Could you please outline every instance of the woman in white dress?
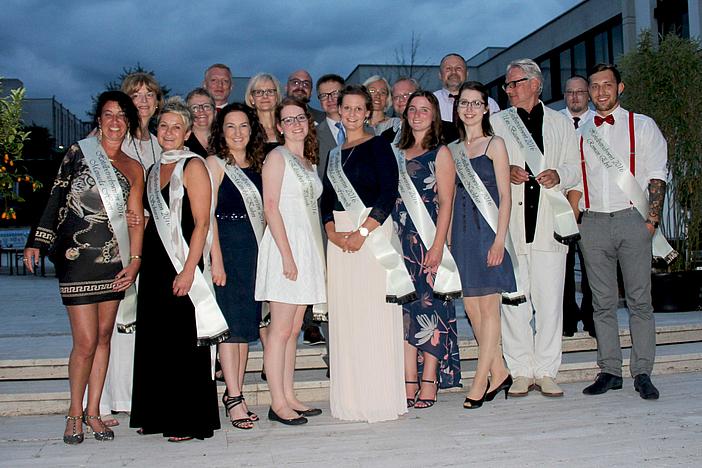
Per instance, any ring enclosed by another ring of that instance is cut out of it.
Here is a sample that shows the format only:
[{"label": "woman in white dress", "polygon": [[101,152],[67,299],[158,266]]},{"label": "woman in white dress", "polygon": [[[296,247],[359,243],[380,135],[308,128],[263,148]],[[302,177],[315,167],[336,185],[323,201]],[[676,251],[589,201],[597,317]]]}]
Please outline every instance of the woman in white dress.
[{"label": "woman in white dress", "polygon": [[316,172],[317,144],[311,116],[305,103],[294,98],[285,98],[276,110],[276,125],[284,140],[284,145],[277,147],[268,154],[262,170],[264,212],[267,224],[259,249],[257,267],[255,300],[269,301],[271,319],[264,355],[264,360],[271,397],[271,407],[268,414],[270,420],[290,425],[307,423],[306,417],[321,414],[321,410],[309,408],[295,397],[293,381],[297,342],[306,306],[312,304],[326,303],[324,256],[317,203],[323,187]]}]

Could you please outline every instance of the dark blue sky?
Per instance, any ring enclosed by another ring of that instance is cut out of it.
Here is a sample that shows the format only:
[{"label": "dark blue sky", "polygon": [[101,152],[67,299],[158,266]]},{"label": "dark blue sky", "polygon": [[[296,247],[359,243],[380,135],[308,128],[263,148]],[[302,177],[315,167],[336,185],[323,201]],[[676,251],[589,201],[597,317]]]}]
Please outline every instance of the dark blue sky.
[{"label": "dark blue sky", "polygon": [[249,76],[262,71],[271,72],[283,81],[292,70],[305,67],[315,78],[330,71],[346,77],[358,63],[395,63],[396,51],[403,47],[408,51],[412,30],[420,39],[416,63],[436,64],[445,53],[455,50],[468,58],[488,46],[505,46],[513,43],[573,6],[581,0],[493,1],[466,0],[449,2],[428,0],[382,1],[320,1],[316,0],[278,1],[173,0],[169,2],[148,0],[4,0],[1,7],[0,50],[0,76],[22,79],[29,97],[55,97],[79,117],[85,119],[91,104],[90,96],[100,92],[106,83],[117,78],[123,68],[139,63],[156,72],[157,79],[171,87],[173,94],[183,94],[201,83],[204,69],[214,62],[226,62],[237,76]]}]

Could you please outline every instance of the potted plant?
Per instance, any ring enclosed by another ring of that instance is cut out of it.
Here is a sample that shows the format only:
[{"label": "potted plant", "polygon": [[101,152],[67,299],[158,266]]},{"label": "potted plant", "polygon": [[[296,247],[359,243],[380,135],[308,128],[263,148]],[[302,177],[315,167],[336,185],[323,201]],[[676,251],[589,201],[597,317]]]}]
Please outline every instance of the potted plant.
[{"label": "potted plant", "polygon": [[702,221],[702,132],[699,119],[702,115],[702,45],[698,39],[685,39],[673,34],[664,35],[656,47],[648,30],[640,35],[637,48],[624,55],[619,62],[625,87],[622,97],[624,108],[647,115],[655,120],[667,141],[669,176],[664,210],[661,224],[664,234],[680,255],[669,265],[655,265],[652,281],[652,292],[654,307],[657,311],[682,311],[697,310],[700,305],[700,292],[702,281],[702,267],[700,262]]}]

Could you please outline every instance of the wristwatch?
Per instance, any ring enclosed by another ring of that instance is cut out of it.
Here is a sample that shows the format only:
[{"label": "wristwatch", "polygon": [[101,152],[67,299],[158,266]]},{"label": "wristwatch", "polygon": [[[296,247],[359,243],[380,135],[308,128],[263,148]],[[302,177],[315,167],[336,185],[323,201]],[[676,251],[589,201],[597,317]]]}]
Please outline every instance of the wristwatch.
[{"label": "wristwatch", "polygon": [[652,225],[656,230],[659,226],[659,222],[657,221],[652,221],[649,219],[648,219],[644,222],[647,224],[649,224]]},{"label": "wristwatch", "polygon": [[360,227],[358,230],[359,234],[363,237],[368,237],[368,236],[370,233],[370,231],[365,227]]}]

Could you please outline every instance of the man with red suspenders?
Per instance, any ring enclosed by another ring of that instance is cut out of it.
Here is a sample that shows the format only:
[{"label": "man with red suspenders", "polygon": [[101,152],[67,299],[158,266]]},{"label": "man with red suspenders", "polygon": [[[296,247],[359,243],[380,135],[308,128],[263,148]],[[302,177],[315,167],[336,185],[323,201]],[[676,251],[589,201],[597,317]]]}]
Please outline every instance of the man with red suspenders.
[{"label": "man with red suspenders", "polygon": [[617,283],[617,260],[621,265],[627,302],[632,343],[630,369],[636,391],[645,399],[657,399],[660,394],[650,379],[655,357],[655,324],[651,299],[652,240],[659,223],[664,199],[667,174],[667,143],[654,121],[649,117],[622,109],[618,98],[624,89],[619,71],[612,65],[598,64],[588,77],[590,97],[596,109],[596,116],[583,128],[580,141],[583,175],[583,198],[580,206],[584,208],[580,229],[582,249],[593,298],[594,320],[597,337],[599,373],[594,383],[584,389],[583,394],[594,395],[622,388],[622,362],[617,315],[618,296]]}]

